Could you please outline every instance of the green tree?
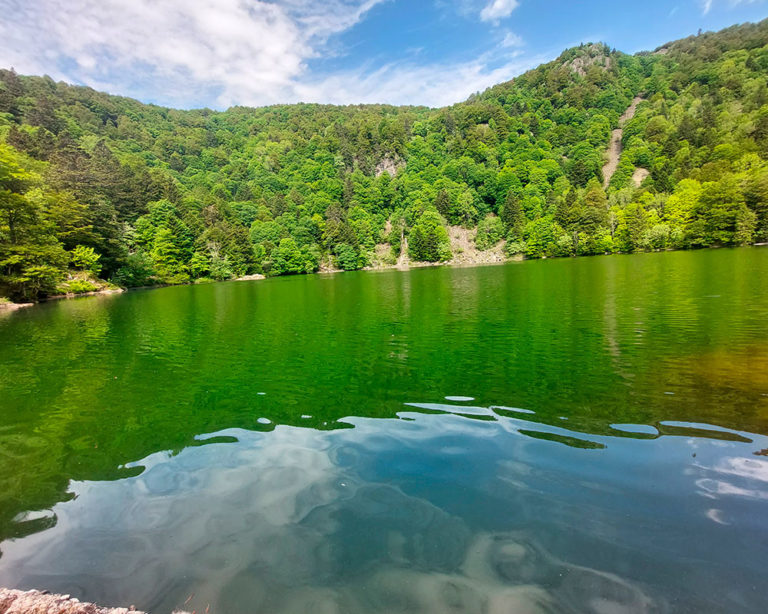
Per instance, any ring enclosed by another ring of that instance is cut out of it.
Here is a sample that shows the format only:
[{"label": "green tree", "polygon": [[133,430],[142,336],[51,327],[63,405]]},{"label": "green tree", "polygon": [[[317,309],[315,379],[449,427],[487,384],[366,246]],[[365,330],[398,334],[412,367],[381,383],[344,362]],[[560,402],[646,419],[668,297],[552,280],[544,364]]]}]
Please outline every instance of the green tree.
[{"label": "green tree", "polygon": [[101,265],[99,261],[101,257],[93,248],[80,245],[78,245],[71,251],[71,261],[76,268],[92,273],[94,276],[98,276],[101,270]]},{"label": "green tree", "polygon": [[745,206],[745,198],[736,180],[732,177],[728,176],[719,181],[705,183],[702,187],[702,191],[699,201],[699,213],[704,222],[704,241],[706,245],[727,245],[736,243],[735,234],[737,227],[737,218]]},{"label": "green tree", "polygon": [[271,272],[272,275],[296,274],[305,272],[304,257],[294,240],[290,238],[281,239],[279,246],[273,251],[272,256],[273,266]]},{"label": "green tree", "polygon": [[180,252],[174,240],[173,234],[171,230],[165,227],[160,227],[155,234],[151,254],[154,266],[155,273],[161,283],[183,283],[189,280],[186,269],[180,257]]},{"label": "green tree", "polygon": [[123,287],[138,287],[150,285],[154,282],[154,271],[152,259],[143,251],[138,251],[128,255],[125,262],[114,274],[111,279],[112,282]]},{"label": "green tree", "polygon": [[32,163],[13,148],[0,143],[0,293],[15,300],[35,300],[40,296],[54,292],[59,281],[63,279],[68,261],[68,256],[47,225],[38,202],[28,197],[28,191],[42,180],[37,174],[27,168]]},{"label": "green tree", "polygon": [[481,250],[486,250],[491,248],[500,242],[504,235],[504,226],[500,218],[494,215],[490,214],[479,223],[475,240],[477,248]]},{"label": "green tree", "polygon": [[521,238],[524,227],[526,222],[524,213],[520,203],[520,200],[514,192],[510,190],[507,195],[503,205],[499,213],[499,217],[512,237]]},{"label": "green tree", "polygon": [[412,260],[418,261],[435,262],[448,260],[452,257],[448,235],[440,215],[435,209],[428,208],[421,215],[411,230],[409,236],[409,254]]},{"label": "green tree", "polygon": [[560,226],[556,224],[551,216],[545,216],[527,223],[524,231],[525,245],[525,255],[529,258],[539,258],[546,257],[550,255],[556,240],[556,234],[555,229]]},{"label": "green tree", "polygon": [[620,251],[627,252],[634,252],[642,247],[644,235],[648,227],[648,216],[642,204],[634,202],[628,205],[623,211],[622,218],[617,229],[617,240]]},{"label": "green tree", "polygon": [[444,218],[448,218],[451,208],[451,201],[450,197],[448,193],[444,188],[438,191],[433,204],[435,208]]},{"label": "green tree", "polygon": [[354,247],[345,243],[337,245],[336,252],[336,259],[338,267],[346,271],[355,270],[359,268],[358,259],[358,254]]}]

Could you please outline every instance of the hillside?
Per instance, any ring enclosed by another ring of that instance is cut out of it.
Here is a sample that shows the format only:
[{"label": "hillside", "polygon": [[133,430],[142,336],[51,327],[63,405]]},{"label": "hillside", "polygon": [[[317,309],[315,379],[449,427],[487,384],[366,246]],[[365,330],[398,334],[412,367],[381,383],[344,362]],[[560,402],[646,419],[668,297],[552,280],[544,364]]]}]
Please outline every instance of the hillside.
[{"label": "hillside", "polygon": [[[768,240],[768,21],[683,39],[632,57],[597,43],[568,50],[554,61],[448,108],[300,104],[251,109],[177,111],[5,70],[0,71],[0,296],[26,301],[59,292],[93,290],[97,276],[125,286],[230,278],[250,274],[295,274],[336,267],[347,270],[402,261],[446,261],[452,259],[449,225],[473,229],[477,249],[533,258],[746,244]],[[603,169],[612,134],[636,97],[642,98],[633,117],[623,123],[617,168],[604,188]]]}]

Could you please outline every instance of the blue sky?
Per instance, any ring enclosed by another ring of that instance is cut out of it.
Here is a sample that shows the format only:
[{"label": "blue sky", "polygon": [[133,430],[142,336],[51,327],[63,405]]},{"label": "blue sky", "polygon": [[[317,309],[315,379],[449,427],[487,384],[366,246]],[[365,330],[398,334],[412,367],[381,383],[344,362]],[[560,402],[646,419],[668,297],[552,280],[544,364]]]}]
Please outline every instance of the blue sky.
[{"label": "blue sky", "polygon": [[768,0],[652,0],[625,2],[618,0],[235,0],[0,0],[0,66],[13,67],[22,74],[39,74],[154,103],[183,108],[206,106],[221,109],[235,104],[256,105],[297,102],[422,104],[436,107],[465,99],[469,95],[556,57],[564,49],[582,42],[601,41],[628,53],[653,48],[668,41],[695,33],[698,29],[715,30],[737,23],[768,17]]}]

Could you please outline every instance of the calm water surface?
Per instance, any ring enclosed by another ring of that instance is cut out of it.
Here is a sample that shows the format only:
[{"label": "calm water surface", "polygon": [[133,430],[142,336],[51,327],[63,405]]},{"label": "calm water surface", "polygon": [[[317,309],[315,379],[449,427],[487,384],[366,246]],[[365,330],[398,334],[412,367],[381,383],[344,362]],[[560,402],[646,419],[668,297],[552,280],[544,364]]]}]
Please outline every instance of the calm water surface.
[{"label": "calm water surface", "polygon": [[497,267],[347,274],[172,288],[52,303],[0,317],[0,586],[47,589],[113,605],[131,604],[163,614],[177,607],[214,614],[303,613],[755,612],[768,611],[768,249],[741,249],[517,263]]}]

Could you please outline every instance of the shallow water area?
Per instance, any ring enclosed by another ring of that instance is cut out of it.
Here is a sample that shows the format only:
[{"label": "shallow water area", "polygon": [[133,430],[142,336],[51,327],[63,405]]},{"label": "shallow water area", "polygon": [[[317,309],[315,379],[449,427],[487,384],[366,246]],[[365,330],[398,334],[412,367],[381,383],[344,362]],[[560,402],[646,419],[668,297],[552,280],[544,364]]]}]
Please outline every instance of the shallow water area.
[{"label": "shallow water area", "polygon": [[768,607],[768,382],[765,378],[768,251],[743,249],[511,264],[499,267],[346,274],[176,288],[62,302],[15,313],[0,323],[0,585],[69,593],[86,600],[164,612],[177,608],[218,613],[385,612],[755,612]]}]

